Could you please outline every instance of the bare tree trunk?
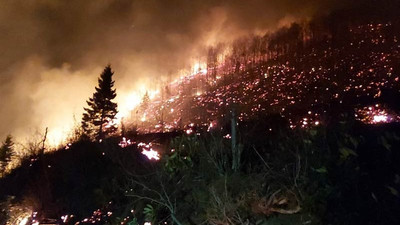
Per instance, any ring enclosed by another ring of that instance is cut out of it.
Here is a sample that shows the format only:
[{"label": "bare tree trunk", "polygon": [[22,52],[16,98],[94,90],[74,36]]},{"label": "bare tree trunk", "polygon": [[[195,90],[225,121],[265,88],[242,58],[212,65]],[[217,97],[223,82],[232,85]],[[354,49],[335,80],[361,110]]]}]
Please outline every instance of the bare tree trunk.
[{"label": "bare tree trunk", "polygon": [[104,111],[105,110],[102,110],[101,121],[98,134],[98,141],[102,140],[103,139],[102,135],[103,137],[103,133],[102,129],[104,121],[104,116],[105,118]]},{"label": "bare tree trunk", "polygon": [[239,170],[240,166],[240,150],[237,145],[237,122],[236,118],[235,111],[236,110],[232,109],[231,128],[231,142],[232,160],[232,170],[236,172]]},{"label": "bare tree trunk", "polygon": [[45,143],[47,138],[48,128],[49,127],[46,127],[44,135],[42,142],[42,146],[39,153],[41,156],[44,152],[45,148]]}]

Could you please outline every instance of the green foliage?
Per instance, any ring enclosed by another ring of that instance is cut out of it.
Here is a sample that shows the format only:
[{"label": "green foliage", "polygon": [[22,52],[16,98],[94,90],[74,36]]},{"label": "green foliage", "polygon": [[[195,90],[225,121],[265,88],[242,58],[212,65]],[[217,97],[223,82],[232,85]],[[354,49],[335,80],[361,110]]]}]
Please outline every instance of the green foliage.
[{"label": "green foliage", "polygon": [[156,217],[156,213],[152,205],[148,204],[144,207],[143,211],[144,217],[145,215],[145,220],[149,222],[154,222],[154,221]]},{"label": "green foliage", "polygon": [[138,222],[136,218],[133,218],[132,221],[128,222],[127,225],[138,225]]},{"label": "green foliage", "polygon": [[320,173],[327,173],[328,172],[326,168],[326,167],[323,166],[323,167],[316,169],[313,170],[317,172]]},{"label": "green foliage", "polygon": [[352,149],[345,147],[341,147],[343,148],[339,148],[339,152],[341,153],[340,157],[344,160],[348,159],[348,157],[353,156],[357,156],[357,154]]},{"label": "green foliage", "polygon": [[93,139],[99,140],[116,131],[117,127],[113,126],[106,127],[106,124],[112,121],[115,117],[117,113],[117,103],[112,101],[116,96],[116,91],[114,88],[113,90],[114,82],[112,79],[113,73],[110,65],[107,65],[98,80],[98,87],[95,88],[96,91],[91,98],[87,101],[88,108],[84,108],[85,112],[82,118],[82,128],[85,134],[89,137]]},{"label": "green foliage", "polygon": [[230,171],[232,167],[230,163],[231,155],[232,151],[229,148],[229,143],[226,142],[223,138],[221,134],[217,133],[212,133],[207,137],[206,137],[202,143],[202,151],[207,158],[207,161],[210,162],[219,175],[223,175]]},{"label": "green foliage", "polygon": [[165,170],[173,175],[186,170],[190,169],[193,165],[192,157],[199,153],[198,152],[200,143],[196,136],[182,136],[172,140],[170,146],[172,153],[165,156],[165,164],[164,166]]}]

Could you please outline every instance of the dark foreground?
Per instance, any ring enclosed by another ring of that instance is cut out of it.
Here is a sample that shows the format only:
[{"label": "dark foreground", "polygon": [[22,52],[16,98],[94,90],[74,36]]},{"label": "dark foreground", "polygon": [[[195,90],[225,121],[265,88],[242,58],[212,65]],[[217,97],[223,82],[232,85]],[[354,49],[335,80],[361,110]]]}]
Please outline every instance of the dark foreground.
[{"label": "dark foreground", "polygon": [[[218,128],[209,132],[201,131],[194,135],[164,134],[160,145],[153,143],[153,147],[162,155],[159,161],[147,159],[134,144],[123,148],[118,145],[120,138],[110,138],[100,144],[82,140],[72,144],[69,149],[27,158],[22,165],[0,181],[2,205],[1,223],[23,211],[36,212],[34,219],[54,218],[57,223],[74,224],[79,221],[83,224],[135,224],[150,221],[154,224],[164,223],[191,224],[399,224],[400,189],[400,124],[366,125],[347,117],[344,112],[337,122],[309,129],[289,129],[286,121],[278,116],[270,116],[258,121],[242,123],[236,129],[237,137],[234,144],[226,134],[233,134],[229,126]],[[130,137],[138,140],[143,137]]]}]

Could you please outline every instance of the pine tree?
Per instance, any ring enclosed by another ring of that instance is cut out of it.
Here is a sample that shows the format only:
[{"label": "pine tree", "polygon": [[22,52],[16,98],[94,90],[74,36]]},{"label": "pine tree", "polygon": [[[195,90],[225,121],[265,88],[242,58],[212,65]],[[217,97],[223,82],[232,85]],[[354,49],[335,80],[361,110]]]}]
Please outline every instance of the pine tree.
[{"label": "pine tree", "polygon": [[11,135],[8,135],[2,145],[0,149],[0,173],[4,172],[5,168],[10,161],[13,154],[14,147],[14,143]]},{"label": "pine tree", "polygon": [[113,89],[114,83],[112,77],[114,73],[111,69],[111,65],[107,65],[98,80],[98,87],[95,88],[95,92],[92,97],[87,102],[89,108],[84,108],[85,112],[82,118],[82,128],[85,134],[89,137],[93,139],[100,140],[104,138],[108,135],[116,131],[117,127],[111,122],[114,120],[117,113],[117,103],[112,101],[116,96],[116,91],[117,90]]}]

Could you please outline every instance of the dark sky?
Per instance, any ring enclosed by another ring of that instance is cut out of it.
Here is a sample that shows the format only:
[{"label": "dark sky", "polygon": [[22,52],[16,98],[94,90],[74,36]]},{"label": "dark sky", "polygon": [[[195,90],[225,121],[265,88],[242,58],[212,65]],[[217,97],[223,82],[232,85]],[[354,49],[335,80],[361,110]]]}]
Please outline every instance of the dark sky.
[{"label": "dark sky", "polygon": [[195,59],[203,54],[207,46],[214,45],[220,42],[229,42],[241,36],[255,33],[260,34],[288,24],[294,21],[308,19],[317,13],[322,15],[339,6],[335,1],[311,0],[244,0],[240,1],[196,0],[140,0],[134,1],[120,0],[1,0],[0,5],[0,136],[2,140],[10,132],[22,141],[37,131],[42,132],[48,125],[51,138],[55,138],[74,124],[74,120],[79,123],[85,101],[93,92],[99,75],[106,64],[111,63],[114,70],[119,103],[122,111],[128,107],[126,102],[130,95],[142,94],[145,89],[154,87],[154,81],[169,73],[176,74],[181,68],[188,68]]}]

